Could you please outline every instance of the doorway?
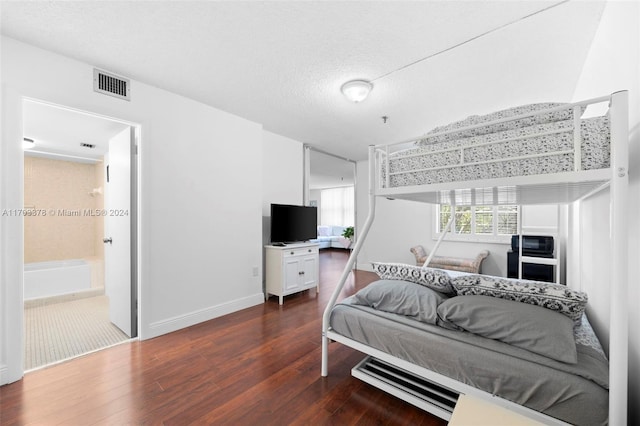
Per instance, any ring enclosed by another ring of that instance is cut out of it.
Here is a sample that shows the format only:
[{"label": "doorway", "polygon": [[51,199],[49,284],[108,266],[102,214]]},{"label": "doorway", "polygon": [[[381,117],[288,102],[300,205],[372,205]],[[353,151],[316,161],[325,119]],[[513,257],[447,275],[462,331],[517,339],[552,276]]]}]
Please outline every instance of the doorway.
[{"label": "doorway", "polygon": [[24,334],[24,363],[26,371],[45,366],[126,341],[137,336],[137,160],[135,148],[139,139],[139,125],[33,100],[23,101],[24,195]]},{"label": "doorway", "polygon": [[[352,246],[356,236],[356,165],[354,161],[309,147],[305,147],[305,204],[318,207],[318,236],[329,237],[330,244],[327,248],[325,244],[321,244],[321,249],[328,248],[348,249]],[[341,238],[345,233],[346,228],[352,228],[353,234],[349,239]]]}]

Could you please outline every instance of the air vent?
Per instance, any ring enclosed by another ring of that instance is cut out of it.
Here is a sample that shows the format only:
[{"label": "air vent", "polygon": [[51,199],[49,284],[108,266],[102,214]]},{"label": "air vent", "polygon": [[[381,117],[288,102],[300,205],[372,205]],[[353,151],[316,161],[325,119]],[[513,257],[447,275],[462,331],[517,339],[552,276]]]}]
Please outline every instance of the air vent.
[{"label": "air vent", "polygon": [[83,147],[92,149],[95,148],[95,144],[84,143],[80,143],[80,146]]},{"label": "air vent", "polygon": [[94,69],[94,91],[129,101],[130,99],[130,80],[98,69]]}]

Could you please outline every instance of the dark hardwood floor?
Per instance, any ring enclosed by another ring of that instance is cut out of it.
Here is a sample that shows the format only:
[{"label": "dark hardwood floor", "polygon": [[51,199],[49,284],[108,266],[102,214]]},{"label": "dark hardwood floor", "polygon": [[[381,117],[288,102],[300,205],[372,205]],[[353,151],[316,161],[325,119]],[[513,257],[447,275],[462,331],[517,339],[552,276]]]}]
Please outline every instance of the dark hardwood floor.
[{"label": "dark hardwood floor", "polygon": [[[322,312],[346,262],[347,252],[338,250],[324,250],[320,257],[321,292],[318,296],[313,290],[286,297],[282,307],[274,296],[266,303],[150,340],[127,343],[28,374],[21,381],[0,387],[0,425],[125,425],[130,424],[173,425],[195,424],[266,425],[306,424],[317,425],[445,425],[446,422],[351,377],[350,369],[363,358],[362,354],[335,342],[330,345],[329,377],[321,378],[320,373]],[[343,293],[349,295],[376,279],[373,273],[357,271],[350,278]]]}]

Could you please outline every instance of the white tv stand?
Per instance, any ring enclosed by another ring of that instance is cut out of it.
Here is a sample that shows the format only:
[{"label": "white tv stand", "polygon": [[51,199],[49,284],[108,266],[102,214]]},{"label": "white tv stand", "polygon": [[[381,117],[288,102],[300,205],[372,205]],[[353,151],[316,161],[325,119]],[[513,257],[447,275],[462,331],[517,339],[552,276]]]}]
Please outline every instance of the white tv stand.
[{"label": "white tv stand", "polygon": [[279,296],[279,304],[282,305],[284,296],[316,287],[316,292],[319,293],[319,243],[295,243],[282,246],[265,245],[266,253],[265,267],[266,271],[266,280],[265,301],[272,295]]}]

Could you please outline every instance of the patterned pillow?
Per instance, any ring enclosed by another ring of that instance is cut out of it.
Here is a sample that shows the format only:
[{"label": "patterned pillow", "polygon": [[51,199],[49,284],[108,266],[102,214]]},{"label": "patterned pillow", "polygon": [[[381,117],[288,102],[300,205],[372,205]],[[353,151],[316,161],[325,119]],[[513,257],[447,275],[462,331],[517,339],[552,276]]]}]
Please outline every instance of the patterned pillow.
[{"label": "patterned pillow", "polygon": [[438,269],[398,263],[388,263],[372,262],[374,272],[382,279],[408,281],[422,285],[436,291],[446,294],[454,294],[450,277],[446,272]]},{"label": "patterned pillow", "polygon": [[588,299],[586,293],[572,290],[562,285],[533,281],[512,279],[482,275],[466,275],[452,279],[451,283],[457,295],[479,295],[490,296],[539,306],[562,313],[575,321],[580,320],[585,309]]},{"label": "patterned pillow", "polygon": [[576,344],[580,344],[589,347],[593,349],[605,359],[607,359],[606,355],[587,317],[586,313],[582,316],[580,321],[574,321],[574,335]]}]

